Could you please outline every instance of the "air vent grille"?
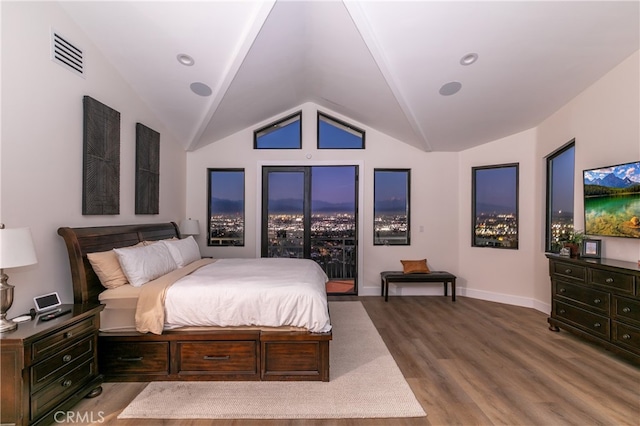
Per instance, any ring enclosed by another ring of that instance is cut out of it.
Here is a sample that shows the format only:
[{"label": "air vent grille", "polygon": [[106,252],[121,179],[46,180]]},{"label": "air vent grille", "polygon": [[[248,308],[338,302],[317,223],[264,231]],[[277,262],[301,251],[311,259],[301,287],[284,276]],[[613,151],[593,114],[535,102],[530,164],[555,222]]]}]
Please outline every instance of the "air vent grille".
[{"label": "air vent grille", "polygon": [[83,77],[84,77],[84,62],[83,51],[56,32],[52,30],[52,44],[51,57],[53,61],[63,66],[69,70]]}]

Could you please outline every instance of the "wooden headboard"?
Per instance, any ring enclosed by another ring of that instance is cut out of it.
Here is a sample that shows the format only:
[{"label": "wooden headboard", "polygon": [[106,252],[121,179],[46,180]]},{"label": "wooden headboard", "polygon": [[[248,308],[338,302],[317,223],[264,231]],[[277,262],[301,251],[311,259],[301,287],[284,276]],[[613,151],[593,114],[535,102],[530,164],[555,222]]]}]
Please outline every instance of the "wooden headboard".
[{"label": "wooden headboard", "polygon": [[98,294],[105,290],[91,266],[87,258],[87,253],[107,251],[116,248],[131,246],[143,241],[152,241],[175,237],[180,238],[178,226],[173,222],[165,223],[109,226],[74,228],[64,227],[58,228],[58,234],[63,237],[67,248],[73,285],[74,303],[98,303]]}]

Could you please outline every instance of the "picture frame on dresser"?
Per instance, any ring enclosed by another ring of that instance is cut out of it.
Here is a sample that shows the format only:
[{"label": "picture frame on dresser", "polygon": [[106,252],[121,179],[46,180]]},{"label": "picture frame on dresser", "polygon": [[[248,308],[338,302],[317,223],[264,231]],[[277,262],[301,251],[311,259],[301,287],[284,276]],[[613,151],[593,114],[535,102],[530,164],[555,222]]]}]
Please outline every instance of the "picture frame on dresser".
[{"label": "picture frame on dresser", "polygon": [[582,240],[581,253],[581,257],[588,258],[594,258],[601,259],[601,239],[592,239],[586,238]]}]

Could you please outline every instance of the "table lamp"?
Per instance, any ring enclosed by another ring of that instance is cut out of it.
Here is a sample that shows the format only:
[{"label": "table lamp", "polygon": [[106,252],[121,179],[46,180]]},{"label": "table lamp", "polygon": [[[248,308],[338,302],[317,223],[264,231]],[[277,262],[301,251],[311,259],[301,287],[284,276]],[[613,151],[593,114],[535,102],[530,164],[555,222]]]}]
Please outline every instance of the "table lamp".
[{"label": "table lamp", "polygon": [[181,221],[179,227],[181,235],[187,235],[185,236],[194,235],[199,235],[199,221],[190,218]]},{"label": "table lamp", "polygon": [[10,320],[6,319],[7,312],[13,304],[14,286],[8,284],[8,277],[4,272],[4,268],[12,268],[26,266],[37,263],[37,260],[30,229],[28,228],[18,228],[6,229],[3,224],[0,224],[0,333],[10,331],[17,328],[17,324]]}]

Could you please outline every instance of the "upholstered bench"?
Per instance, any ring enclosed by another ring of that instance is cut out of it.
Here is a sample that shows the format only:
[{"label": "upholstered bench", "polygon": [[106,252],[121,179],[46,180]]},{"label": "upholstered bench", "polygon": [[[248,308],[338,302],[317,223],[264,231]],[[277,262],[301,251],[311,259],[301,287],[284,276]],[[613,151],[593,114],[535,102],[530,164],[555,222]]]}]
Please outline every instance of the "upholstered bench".
[{"label": "upholstered bench", "polygon": [[390,282],[397,283],[418,283],[441,282],[444,284],[444,295],[448,296],[448,283],[451,283],[452,296],[452,301],[455,302],[456,288],[456,276],[446,271],[432,271],[429,273],[412,273],[406,274],[401,271],[384,271],[380,273],[381,279],[381,295],[385,297],[385,302],[388,302],[388,287]]}]

